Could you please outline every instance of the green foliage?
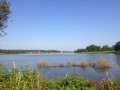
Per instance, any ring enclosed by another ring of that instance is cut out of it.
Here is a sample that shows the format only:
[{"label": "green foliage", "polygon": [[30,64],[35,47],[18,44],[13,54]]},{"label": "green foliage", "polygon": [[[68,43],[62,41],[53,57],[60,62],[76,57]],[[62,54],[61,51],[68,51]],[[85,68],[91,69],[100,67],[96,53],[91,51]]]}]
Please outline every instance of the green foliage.
[{"label": "green foliage", "polygon": [[109,46],[108,45],[104,45],[102,48],[102,51],[109,51]]},{"label": "green foliage", "polygon": [[120,51],[120,41],[116,43],[114,47],[115,52],[116,51]]},{"label": "green foliage", "polygon": [[10,7],[10,3],[5,0],[0,0],[0,36],[3,36],[7,34],[2,30],[8,26],[5,24],[6,23],[8,18],[10,18],[8,16],[11,12],[9,8]]},{"label": "green foliage", "polygon": [[106,53],[110,53],[112,51],[113,53],[114,49],[114,45],[111,47],[110,47],[107,45],[103,45],[102,49],[100,46],[92,45],[87,46],[85,49],[78,49],[73,52],[77,53],[82,52],[82,53],[87,52],[87,53],[91,52],[98,53],[96,52],[101,53],[105,53],[100,51],[111,51],[109,52],[104,52]]},{"label": "green foliage", "polygon": [[90,90],[94,86],[94,82],[89,80],[85,80],[85,79],[80,77],[77,75],[69,75],[64,78],[59,78],[55,80],[52,80],[44,79],[41,74],[39,74],[36,70],[24,69],[18,69],[14,68],[11,70],[6,69],[5,67],[1,67],[0,70],[0,90],[4,90],[2,89],[9,90],[24,90],[22,89],[27,90],[81,90],[79,89],[84,90],[88,89]]},{"label": "green foliage", "polygon": [[5,54],[17,54],[30,53],[28,54],[35,53],[60,53],[60,51],[54,50],[0,50],[0,53]]},{"label": "green foliage", "polygon": [[88,50],[84,49],[78,49],[74,52],[78,53],[76,52],[86,52]]},{"label": "green foliage", "polygon": [[101,51],[101,47],[99,46],[93,45],[89,45],[91,46],[87,46],[86,49],[88,51]]},{"label": "green foliage", "polygon": [[112,79],[104,80],[106,79],[99,81],[95,81],[86,79],[75,74],[76,75],[69,75],[65,77],[61,77],[57,79],[53,80],[51,80],[43,78],[43,76],[35,70],[30,70],[30,68],[28,69],[21,69],[13,68],[10,70],[9,70],[4,67],[0,67],[0,90],[119,90],[120,88],[120,79],[115,79],[117,78]]}]

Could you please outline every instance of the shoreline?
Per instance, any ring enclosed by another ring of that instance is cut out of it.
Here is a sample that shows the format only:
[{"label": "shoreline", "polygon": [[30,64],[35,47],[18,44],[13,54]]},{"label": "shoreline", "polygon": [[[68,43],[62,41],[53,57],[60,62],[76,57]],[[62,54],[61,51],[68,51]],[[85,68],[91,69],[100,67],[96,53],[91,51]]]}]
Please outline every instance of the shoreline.
[{"label": "shoreline", "polygon": [[97,54],[101,53],[105,54],[103,53],[107,54],[111,53],[115,53],[115,51],[93,51],[91,52],[73,52],[76,53],[88,53],[96,54],[99,53]]},{"label": "shoreline", "polygon": [[12,70],[8,70],[0,67],[1,71],[2,70],[0,73],[3,76],[0,76],[0,88],[3,90],[3,89],[7,89],[12,90],[12,89],[31,90],[31,89],[34,90],[104,90],[109,90],[114,89],[119,90],[120,88],[120,79],[115,77],[112,74],[112,78],[109,77],[109,73],[107,71],[106,74],[106,78],[96,81],[98,80],[88,79],[83,77],[77,74],[72,74],[74,75],[68,74],[66,73],[64,77],[58,77],[54,79],[55,78],[48,79],[40,73],[35,70],[31,70],[30,68],[26,69],[22,69],[22,70],[15,67],[15,64]]}]

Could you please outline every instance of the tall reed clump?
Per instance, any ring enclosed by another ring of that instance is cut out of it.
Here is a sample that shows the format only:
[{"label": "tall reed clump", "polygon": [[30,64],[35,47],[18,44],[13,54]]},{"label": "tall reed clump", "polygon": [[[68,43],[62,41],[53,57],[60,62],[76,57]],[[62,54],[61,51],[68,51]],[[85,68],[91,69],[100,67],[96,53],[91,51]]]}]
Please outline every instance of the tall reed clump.
[{"label": "tall reed clump", "polygon": [[100,59],[100,60],[93,62],[89,62],[89,66],[96,68],[112,68],[113,65],[112,64],[109,60],[105,59]]},{"label": "tall reed clump", "polygon": [[39,61],[38,62],[38,67],[43,68],[47,68],[51,66],[47,61],[41,60]]},{"label": "tall reed clump", "polygon": [[80,67],[85,68],[89,66],[89,63],[87,61],[83,61],[80,63]]},{"label": "tall reed clump", "polygon": [[0,72],[0,90],[30,90],[39,89],[41,85],[39,83],[40,80],[42,80],[42,78],[40,78],[40,74],[36,71],[35,70],[23,69],[22,70],[15,67],[15,63],[13,63],[14,67],[10,70],[9,70],[5,68],[4,67],[0,68],[1,69]]},{"label": "tall reed clump", "polygon": [[67,64],[50,64],[46,61],[42,60],[38,61],[38,65],[37,63],[38,67],[43,68],[56,67],[82,67],[80,68],[92,67],[98,71],[103,71],[103,72],[110,68],[114,67],[113,66],[112,62],[108,61],[110,60],[105,59],[101,59],[97,61],[83,61],[80,63],[74,61],[74,62],[69,60],[65,63]]},{"label": "tall reed clump", "polygon": [[120,90],[120,79],[116,78],[111,74],[112,78],[109,78],[108,76],[108,72],[106,72],[107,79],[108,80],[104,79],[100,81],[98,81],[98,90]]}]

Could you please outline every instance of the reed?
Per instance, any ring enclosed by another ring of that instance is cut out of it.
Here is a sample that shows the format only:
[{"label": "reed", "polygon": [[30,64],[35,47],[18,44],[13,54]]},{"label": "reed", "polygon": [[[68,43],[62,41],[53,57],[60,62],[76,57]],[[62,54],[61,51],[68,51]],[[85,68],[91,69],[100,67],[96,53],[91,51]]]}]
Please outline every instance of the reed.
[{"label": "reed", "polygon": [[[111,74],[112,78],[109,78],[109,75],[107,71],[106,73],[106,77],[108,78],[98,81],[92,80],[81,77],[77,74],[73,75],[69,75],[66,73],[65,77],[58,77],[58,78],[53,80],[44,78],[43,77],[40,73],[35,70],[31,70],[30,68],[26,69],[22,69],[14,68],[10,70],[6,69],[7,68],[0,67],[0,89],[3,90],[120,90],[120,79],[116,78]],[[15,66],[15,62],[13,65]]]},{"label": "reed", "polygon": [[[38,67],[43,68],[47,68],[52,67],[50,68],[55,67],[82,67],[80,68],[92,67],[99,72],[100,71],[106,71],[108,69],[113,67],[112,61],[111,63],[109,60],[105,59],[101,59],[97,61],[82,61],[80,64],[74,61],[73,63],[71,60],[69,60],[65,63],[67,64],[50,64],[46,61],[42,60],[38,61],[38,65],[37,63]],[[15,66],[13,63],[14,67],[15,69]]]},{"label": "reed", "polygon": [[100,60],[93,62],[89,62],[89,66],[93,67],[94,68],[101,68],[99,69],[108,68],[112,68],[113,67],[112,62],[108,61],[110,60],[104,59],[100,59]]},{"label": "reed", "polygon": [[120,90],[120,79],[116,78],[111,74],[111,77],[113,78],[109,78],[109,76],[107,75],[109,75],[107,71],[106,73],[106,78],[108,79],[104,79],[98,82],[98,86],[99,90]]},{"label": "reed", "polygon": [[85,68],[89,66],[89,63],[87,61],[83,61],[80,63],[80,67]]},{"label": "reed", "polygon": [[71,67],[71,60],[67,60],[66,65],[66,67]]},{"label": "reed", "polygon": [[63,64],[59,64],[58,68],[59,67],[65,67],[65,65]]},{"label": "reed", "polygon": [[4,64],[0,63],[0,67],[4,66],[2,65]]},{"label": "reed", "polygon": [[51,66],[47,61],[41,60],[39,62],[38,60],[38,65],[37,63],[38,67],[43,68],[47,68]]}]

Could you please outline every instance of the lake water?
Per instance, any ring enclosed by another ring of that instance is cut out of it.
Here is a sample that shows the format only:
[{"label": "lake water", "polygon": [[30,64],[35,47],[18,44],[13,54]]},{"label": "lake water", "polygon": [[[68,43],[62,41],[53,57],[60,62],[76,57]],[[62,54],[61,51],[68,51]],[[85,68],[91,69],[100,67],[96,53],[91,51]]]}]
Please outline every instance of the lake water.
[{"label": "lake water", "polygon": [[38,68],[37,64],[40,60],[44,60],[52,64],[64,64],[68,61],[66,60],[72,60],[70,61],[79,63],[83,61],[83,60],[88,61],[96,61],[102,58],[110,60],[113,64],[113,68],[108,69],[107,71],[111,77],[111,72],[113,76],[120,78],[120,55],[112,54],[82,54],[78,53],[80,54],[74,53],[47,53],[43,54],[12,54],[4,55],[0,55],[0,63],[3,63],[8,68],[9,68],[13,67],[12,62],[15,62],[16,67],[18,67],[18,69],[21,65],[22,66],[26,68],[27,68],[28,64],[30,64],[32,65],[32,69],[36,69],[41,73],[47,77],[50,78],[52,78],[60,76],[65,76],[66,73],[71,74],[78,73],[79,75],[84,77],[87,78],[100,80],[101,79],[106,78],[105,72],[100,70],[95,70],[94,68],[90,67],[84,69],[79,67],[62,67],[46,68]]}]

